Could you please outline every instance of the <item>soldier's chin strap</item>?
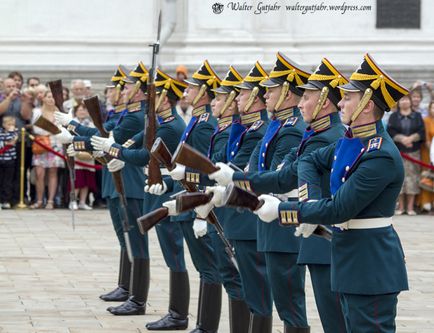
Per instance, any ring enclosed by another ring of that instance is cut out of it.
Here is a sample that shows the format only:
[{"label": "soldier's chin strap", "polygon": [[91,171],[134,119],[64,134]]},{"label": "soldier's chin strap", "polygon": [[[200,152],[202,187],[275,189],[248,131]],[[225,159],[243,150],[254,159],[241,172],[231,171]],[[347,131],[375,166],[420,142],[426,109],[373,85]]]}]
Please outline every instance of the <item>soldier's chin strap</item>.
[{"label": "soldier's chin strap", "polygon": [[373,90],[370,88],[369,88],[365,90],[364,94],[359,102],[355,111],[352,115],[350,120],[349,127],[355,121],[364,109],[368,103],[371,98],[373,94]]},{"label": "soldier's chin strap", "polygon": [[192,103],[193,108],[198,102],[204,94],[206,92],[207,86],[206,84],[202,84],[198,93],[194,99]]},{"label": "soldier's chin strap", "polygon": [[312,121],[314,121],[318,115],[324,105],[325,102],[328,96],[329,90],[330,89],[326,86],[322,88],[320,96],[315,107],[314,111],[312,115]]},{"label": "soldier's chin strap", "polygon": [[114,104],[117,104],[118,103],[120,98],[121,92],[122,87],[121,84],[118,83],[115,88],[116,89],[115,100]]},{"label": "soldier's chin strap", "polygon": [[128,97],[128,101],[130,101],[135,95],[138,91],[142,83],[139,79],[137,82],[136,80],[134,87],[131,92],[129,96]]},{"label": "soldier's chin strap", "polygon": [[259,88],[255,86],[252,90],[250,94],[249,98],[244,109],[244,112],[247,113],[250,109],[251,108],[256,97],[259,92]]},{"label": "soldier's chin strap", "polygon": [[275,109],[277,112],[285,99],[288,93],[289,89],[289,84],[286,80],[283,84],[279,98],[279,99],[276,104],[274,109]]},{"label": "soldier's chin strap", "polygon": [[156,104],[155,109],[155,110],[159,111],[158,110],[162,103],[164,99],[167,95],[168,92],[167,89],[163,89],[159,96],[159,97]]},{"label": "soldier's chin strap", "polygon": [[219,115],[220,117],[223,116],[224,113],[229,107],[234,100],[236,96],[236,94],[235,90],[232,90],[229,94],[227,98],[226,99],[225,103],[221,110]]}]

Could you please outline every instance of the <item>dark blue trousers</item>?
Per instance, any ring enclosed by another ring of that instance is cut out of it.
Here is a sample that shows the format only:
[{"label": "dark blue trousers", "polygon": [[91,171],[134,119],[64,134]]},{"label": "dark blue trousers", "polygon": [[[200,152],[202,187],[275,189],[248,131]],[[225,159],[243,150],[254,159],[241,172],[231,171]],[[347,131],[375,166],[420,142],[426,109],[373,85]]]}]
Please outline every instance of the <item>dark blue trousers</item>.
[{"label": "dark blue trousers", "polygon": [[399,293],[392,293],[394,294],[376,295],[367,295],[341,294],[341,301],[348,333],[396,333],[396,327],[395,322],[397,303],[397,297]]},{"label": "dark blue trousers", "polygon": [[[142,215],[143,199],[137,199],[127,198],[127,208],[126,206],[129,226],[129,235],[133,257],[141,259],[149,259],[148,235],[141,235],[137,223],[137,219]],[[120,244],[121,248],[125,249],[126,247],[123,233],[122,218],[123,214],[119,202],[119,198],[115,198],[107,200],[107,201],[114,228]]]},{"label": "dark blue trousers", "polygon": [[211,230],[215,228],[208,227],[208,234],[211,239],[216,259],[221,281],[229,297],[234,300],[243,300],[243,293],[240,275],[230,260],[228,255],[225,250],[224,244],[215,230]]},{"label": "dark blue trousers", "polygon": [[305,295],[305,267],[297,264],[298,253],[270,252],[265,252],[266,264],[267,271],[271,286],[274,302],[280,318],[289,327],[297,327],[301,328],[308,327],[306,312]]},{"label": "dark blue trousers", "polygon": [[330,274],[330,265],[314,264],[309,264],[308,266],[311,277],[312,285],[316,304],[324,332],[325,333],[345,333],[346,331],[345,321],[342,310],[339,294],[331,291]]},{"label": "dark blue trousers", "polygon": [[257,252],[257,240],[231,240],[235,249],[236,258],[239,266],[241,279],[244,293],[244,299],[248,306],[251,312],[257,315],[268,317],[272,315],[272,307],[273,303],[270,284],[266,271],[265,258],[264,253]]},{"label": "dark blue trousers", "polygon": [[217,265],[217,261],[212,244],[211,238],[208,234],[197,239],[195,238],[193,228],[192,229],[193,223],[192,219],[187,221],[178,221],[176,222],[172,221],[172,223],[178,223],[182,230],[186,242],[194,265],[197,271],[199,272],[201,281],[210,284],[218,284],[221,282]]},{"label": "dark blue trousers", "polygon": [[182,230],[180,226],[177,222],[171,222],[169,217],[156,224],[155,228],[162,252],[165,261],[170,270],[174,272],[186,272],[186,266],[184,256],[183,238],[183,234]]}]

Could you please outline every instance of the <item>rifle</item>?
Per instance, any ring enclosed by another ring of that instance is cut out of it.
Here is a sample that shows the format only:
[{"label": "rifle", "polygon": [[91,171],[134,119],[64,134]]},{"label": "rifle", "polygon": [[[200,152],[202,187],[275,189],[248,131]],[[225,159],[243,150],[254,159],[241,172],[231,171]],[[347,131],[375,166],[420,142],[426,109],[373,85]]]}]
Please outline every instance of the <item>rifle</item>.
[{"label": "rifle", "polygon": [[[151,154],[162,164],[170,171],[174,169],[176,165],[171,161],[173,160],[170,152],[165,144],[161,138],[157,138],[151,150]],[[233,247],[224,235],[223,229],[217,217],[212,210],[206,218],[206,221],[211,224],[216,228],[217,233],[225,246],[225,250],[234,266],[238,270],[238,265],[236,261]],[[186,182],[185,180],[181,180],[181,183],[187,192],[198,192],[197,188],[194,184]],[[153,222],[156,222],[152,225],[146,225],[151,228],[160,221]]]},{"label": "rifle", "polygon": [[176,210],[179,212],[186,212],[195,208],[199,206],[204,205],[210,202],[213,196],[213,194],[211,193],[195,192],[187,192],[176,196]]},{"label": "rifle", "polygon": [[143,235],[150,229],[155,225],[165,218],[168,217],[168,208],[166,207],[161,207],[159,208],[154,210],[148,213],[137,219],[139,230]]},{"label": "rifle", "polygon": [[34,122],[34,126],[41,128],[46,131],[53,135],[55,135],[61,133],[61,130],[54,124],[43,116],[41,116]]},{"label": "rifle", "polygon": [[211,160],[189,145],[185,142],[179,144],[175,152],[174,153],[171,161],[173,164],[178,163],[197,170],[202,173],[206,174],[210,174],[215,172],[219,170],[219,169]]},{"label": "rifle", "polygon": [[[133,260],[130,238],[129,237],[129,232],[130,228],[128,219],[127,210],[126,211],[127,204],[121,170],[119,170],[111,173],[116,190],[118,192],[120,199],[120,203],[123,232],[126,246],[127,252],[130,262],[134,261]],[[98,130],[102,138],[108,138],[109,134],[106,130],[103,125],[102,114],[98,97],[94,96],[84,100],[84,103],[95,126]],[[105,162],[108,163],[112,159],[110,156],[105,156]]]},{"label": "rifle", "polygon": [[[149,71],[147,87],[148,103],[148,110],[145,116],[145,128],[144,147],[149,151],[150,151],[155,140],[157,127],[156,118],[156,112],[155,108],[156,96],[155,77],[157,57],[159,52],[161,25],[161,10],[160,12],[158,22],[157,42],[149,45],[149,46],[153,48],[152,55],[152,65]],[[151,155],[148,165],[148,186],[162,182],[162,178],[159,164],[155,157]]]},{"label": "rifle", "polygon": [[[61,80],[57,80],[48,82],[53,98],[55,102],[55,106],[57,107],[60,112],[67,113],[63,107],[63,88]],[[74,158],[66,154],[66,162],[69,173],[70,185],[71,190],[70,191],[70,201],[74,203],[76,202],[75,187],[75,171],[74,164],[75,166]],[[75,214],[74,207],[72,207],[71,211],[72,227],[75,231]],[[67,145],[62,145],[65,153],[67,149]]]},{"label": "rifle", "polygon": [[[231,207],[239,207],[248,209],[251,211],[255,211],[260,208],[261,208],[264,203],[264,200],[259,200],[257,196],[253,193],[242,189],[238,187],[232,182],[226,189],[225,194],[225,198],[224,205]],[[318,225],[313,234],[331,241],[332,236],[332,232],[326,227],[322,225]],[[294,224],[295,227],[299,224]]]}]

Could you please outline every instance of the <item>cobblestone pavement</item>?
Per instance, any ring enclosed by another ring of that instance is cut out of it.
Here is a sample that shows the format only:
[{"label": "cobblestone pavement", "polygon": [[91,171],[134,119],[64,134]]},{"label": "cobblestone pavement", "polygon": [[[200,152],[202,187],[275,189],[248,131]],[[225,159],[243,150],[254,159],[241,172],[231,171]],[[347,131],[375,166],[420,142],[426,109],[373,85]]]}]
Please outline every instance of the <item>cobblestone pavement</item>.
[{"label": "cobblestone pavement", "polygon": [[[98,295],[113,288],[117,280],[118,248],[107,210],[98,210],[87,212],[77,211],[77,227],[73,233],[70,223],[70,213],[66,210],[45,211],[15,210],[2,210],[0,214],[0,333],[113,333],[146,332],[145,323],[159,318],[166,313],[168,302],[168,270],[164,264],[154,230],[150,233],[151,255],[151,285],[146,316],[115,317],[106,311],[108,304],[99,300]],[[434,333],[434,218],[429,216],[405,217],[395,218],[395,224],[405,247],[411,291],[402,293],[399,299],[397,325],[399,333]],[[198,288],[198,277],[187,255],[191,281],[190,328],[195,325]],[[307,296],[309,320],[312,327],[312,333],[322,333],[312,294],[309,277],[307,277]],[[229,332],[227,299],[224,295],[220,333]],[[273,333],[282,332],[282,325],[275,312]]]}]

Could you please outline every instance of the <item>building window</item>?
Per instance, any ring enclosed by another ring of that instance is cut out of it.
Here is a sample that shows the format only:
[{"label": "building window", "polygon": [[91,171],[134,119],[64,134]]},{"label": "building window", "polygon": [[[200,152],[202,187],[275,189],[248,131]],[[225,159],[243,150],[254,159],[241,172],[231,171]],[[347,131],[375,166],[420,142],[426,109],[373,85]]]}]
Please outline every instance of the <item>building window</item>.
[{"label": "building window", "polygon": [[379,29],[386,29],[390,28],[397,29],[420,29],[421,25],[421,0],[377,0],[377,14],[376,27]]}]

